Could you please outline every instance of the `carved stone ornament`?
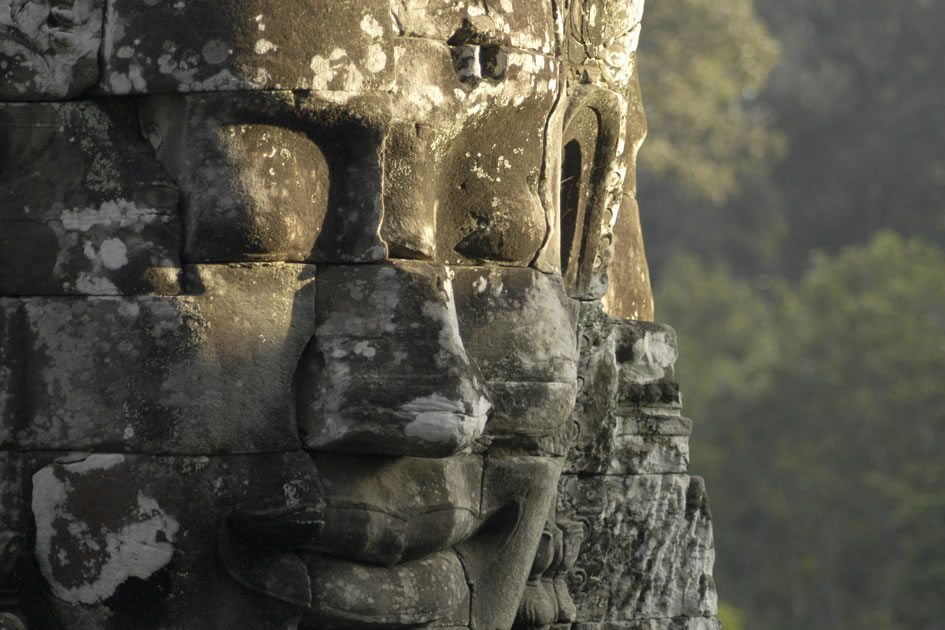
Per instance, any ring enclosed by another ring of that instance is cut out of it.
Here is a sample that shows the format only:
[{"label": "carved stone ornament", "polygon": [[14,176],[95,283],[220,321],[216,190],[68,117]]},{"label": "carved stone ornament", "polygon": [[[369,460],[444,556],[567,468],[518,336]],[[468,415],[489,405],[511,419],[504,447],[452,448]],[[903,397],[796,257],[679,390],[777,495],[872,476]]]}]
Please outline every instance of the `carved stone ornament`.
[{"label": "carved stone ornament", "polygon": [[0,0],[0,630],[233,630],[448,628],[454,630],[716,628],[710,517],[701,480],[687,476],[689,421],[679,415],[675,337],[668,327],[604,314],[650,319],[652,304],[634,194],[634,162],[645,131],[634,64],[643,0]]}]

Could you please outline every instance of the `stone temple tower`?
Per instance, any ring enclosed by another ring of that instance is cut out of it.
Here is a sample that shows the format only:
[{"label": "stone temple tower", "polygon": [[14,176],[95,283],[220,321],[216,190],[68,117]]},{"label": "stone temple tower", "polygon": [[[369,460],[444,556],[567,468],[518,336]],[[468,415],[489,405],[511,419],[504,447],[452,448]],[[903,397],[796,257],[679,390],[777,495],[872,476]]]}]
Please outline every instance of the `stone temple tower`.
[{"label": "stone temple tower", "polygon": [[641,0],[0,0],[0,628],[40,630],[371,629],[384,628],[642,630],[717,628],[710,515],[702,480],[687,475],[690,421],[681,416],[674,331],[655,322],[635,193],[635,158],[646,131],[634,56],[644,10]]}]

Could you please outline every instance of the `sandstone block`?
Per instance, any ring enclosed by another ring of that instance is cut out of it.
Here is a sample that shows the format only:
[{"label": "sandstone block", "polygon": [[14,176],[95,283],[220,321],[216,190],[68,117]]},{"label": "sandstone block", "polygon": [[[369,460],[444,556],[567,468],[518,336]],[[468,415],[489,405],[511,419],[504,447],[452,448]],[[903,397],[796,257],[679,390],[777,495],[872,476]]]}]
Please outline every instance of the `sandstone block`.
[{"label": "sandstone block", "polygon": [[65,103],[0,103],[0,169],[5,183],[0,191],[0,295],[104,295],[175,294],[179,292],[177,273],[180,263],[180,219],[178,213],[179,191],[153,155],[151,148],[139,137],[137,115],[127,104],[84,101]]},{"label": "sandstone block", "polygon": [[171,3],[164,2],[144,3],[133,0],[109,0],[103,54],[102,89],[111,94],[248,90],[327,90],[351,92],[387,89],[393,73],[392,29],[388,2],[379,0],[321,2],[317,0],[266,0]]},{"label": "sandstone block", "polygon": [[569,577],[569,589],[578,608],[578,620],[624,623],[642,619],[668,619],[678,617],[704,617],[716,614],[717,598],[711,572],[714,556],[710,515],[702,479],[685,475],[583,476],[564,474],[559,485],[558,506],[559,514],[586,524],[586,535],[573,572]]},{"label": "sandstone block", "polygon": [[516,617],[520,600],[544,531],[545,522],[554,509],[555,488],[561,468],[562,458],[490,455],[485,461],[482,510],[483,526],[476,536],[457,546],[457,551],[467,572],[471,596],[471,629],[510,628]]},{"label": "sandstone block", "polygon": [[647,619],[630,622],[604,623],[579,623],[572,626],[571,630],[721,630],[722,626],[716,617],[687,617],[683,616],[669,619]]},{"label": "sandstone block", "polygon": [[105,0],[88,0],[81,2],[56,4],[47,2],[5,2],[0,13],[0,101],[19,100],[48,100],[74,97],[97,82],[99,76],[98,57],[101,46]]},{"label": "sandstone block", "polygon": [[688,464],[688,437],[692,422],[679,416],[678,388],[673,380],[673,364],[676,358],[675,336],[671,328],[656,324],[611,318],[602,312],[598,304],[584,304],[582,308],[579,329],[579,391],[572,419],[577,423],[578,431],[568,459],[567,471],[601,474],[643,474],[684,473]]},{"label": "sandstone block", "polygon": [[485,434],[501,445],[517,446],[563,456],[569,429],[567,422],[574,402],[577,358],[575,332],[579,304],[566,296],[559,278],[525,268],[453,267],[454,285],[461,333],[469,353],[479,367],[493,396],[493,415]]},{"label": "sandstone block", "polygon": [[7,337],[0,345],[18,347],[18,353],[5,354],[1,376],[21,386],[18,403],[7,404],[0,433],[2,443],[28,449],[78,449],[154,453],[252,452],[297,448],[298,436],[291,397],[291,382],[299,358],[314,329],[312,268],[305,265],[264,265],[198,266],[188,269],[190,295],[172,297],[0,298]]},{"label": "sandstone block", "polygon": [[[419,199],[409,189],[418,183],[407,174],[429,163],[433,168],[423,170],[423,178],[436,177],[435,188],[418,201],[436,201],[435,259],[450,264],[475,265],[484,260],[527,266],[548,238],[549,216],[541,197],[547,120],[560,91],[557,60],[525,51],[468,45],[451,47],[441,41],[405,38],[397,42],[398,74],[392,96],[394,117],[417,124],[421,135],[429,138],[428,154],[404,165],[403,151],[412,145],[398,142],[390,146],[402,154],[391,154],[388,201],[394,204],[392,216],[411,216],[432,211],[429,207],[412,208],[407,205]],[[409,225],[392,224],[384,233],[396,243],[418,241],[418,235],[409,232]]]},{"label": "sandstone block", "polygon": [[628,475],[645,475],[687,472],[689,460],[689,437],[692,425],[691,420],[677,416],[657,416],[629,413],[623,413],[598,419],[583,416],[578,434],[569,452],[565,471],[579,473]]},{"label": "sandstone block", "polygon": [[313,453],[313,457],[325,494],[325,523],[316,549],[326,554],[348,558],[354,561],[388,565],[414,560],[447,549],[471,536],[480,524],[483,460],[479,455],[460,455],[443,458],[394,457]]},{"label": "sandstone block", "polygon": [[231,562],[226,521],[233,512],[248,510],[290,510],[302,505],[319,506],[320,494],[314,468],[307,454],[299,453],[218,457],[161,457],[104,453],[66,456],[38,470],[32,477],[31,512],[36,524],[35,553],[40,578],[45,584],[47,603],[70,628],[108,630],[122,628],[213,627],[222,619],[232,621],[233,627],[284,628],[301,615],[301,607],[292,604],[293,579],[308,582],[300,560],[274,549],[272,540],[245,540],[240,543],[256,562],[253,572]]},{"label": "sandstone block", "polygon": [[451,282],[445,267],[430,263],[402,261],[383,265],[324,266],[319,268],[316,342],[305,355],[299,377],[299,420],[307,449],[414,456],[444,456],[467,449],[481,435],[491,406],[479,370],[467,355],[460,334]]},{"label": "sandstone block", "polygon": [[323,556],[311,556],[307,562],[313,588],[313,605],[302,620],[301,628],[337,628],[404,627],[450,619],[454,624],[456,612],[468,614],[469,587],[466,582],[463,566],[454,551],[444,551],[413,561],[392,566],[363,565]]},{"label": "sandstone block", "polygon": [[382,148],[390,113],[387,95],[298,94],[282,91],[154,96],[139,100],[142,124],[159,160],[182,188],[185,235],[184,258],[189,262],[277,261],[366,262],[382,260],[388,253],[378,234],[382,212]]},{"label": "sandstone block", "polygon": [[486,44],[502,44],[550,55],[555,53],[557,45],[555,20],[550,3],[537,3],[526,0],[516,0],[499,3],[492,3],[485,0],[462,0],[458,2],[447,0],[396,0],[392,3],[392,12],[401,35],[462,43],[469,41]]}]

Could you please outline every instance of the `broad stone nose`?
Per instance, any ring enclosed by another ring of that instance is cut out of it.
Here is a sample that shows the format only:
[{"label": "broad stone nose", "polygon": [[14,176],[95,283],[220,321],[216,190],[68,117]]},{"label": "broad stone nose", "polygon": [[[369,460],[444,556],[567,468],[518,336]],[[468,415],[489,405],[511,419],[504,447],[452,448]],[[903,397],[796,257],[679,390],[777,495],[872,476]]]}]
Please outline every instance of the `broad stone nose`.
[{"label": "broad stone nose", "polygon": [[299,425],[304,447],[313,450],[427,457],[445,457],[469,448],[483,431],[491,406],[479,369],[467,354],[460,335],[449,270],[439,264],[411,261],[399,261],[373,265],[319,265],[316,283],[316,334],[302,358],[297,379]]}]

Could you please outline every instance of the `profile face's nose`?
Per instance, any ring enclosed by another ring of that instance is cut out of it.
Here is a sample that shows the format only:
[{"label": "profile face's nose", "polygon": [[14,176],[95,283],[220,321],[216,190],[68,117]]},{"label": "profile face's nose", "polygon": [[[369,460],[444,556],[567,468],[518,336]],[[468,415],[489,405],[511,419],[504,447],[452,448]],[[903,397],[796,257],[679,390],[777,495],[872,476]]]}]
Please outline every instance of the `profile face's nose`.
[{"label": "profile face's nose", "polygon": [[483,431],[491,406],[479,369],[468,357],[460,336],[449,270],[442,265],[424,262],[398,261],[372,265],[334,265],[318,267],[316,283],[316,333],[304,355],[297,375],[299,427],[304,446],[312,450],[429,457],[447,456],[470,448]]}]

